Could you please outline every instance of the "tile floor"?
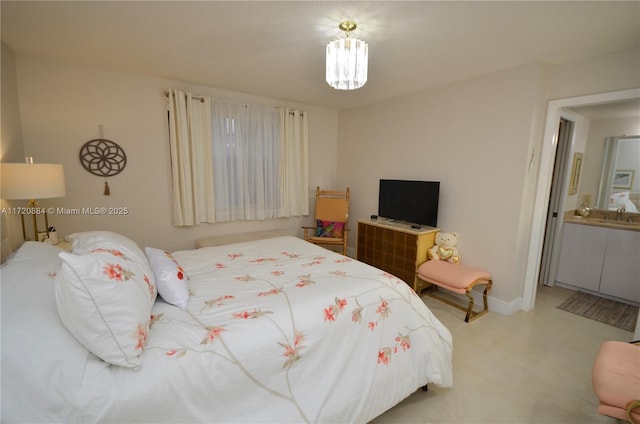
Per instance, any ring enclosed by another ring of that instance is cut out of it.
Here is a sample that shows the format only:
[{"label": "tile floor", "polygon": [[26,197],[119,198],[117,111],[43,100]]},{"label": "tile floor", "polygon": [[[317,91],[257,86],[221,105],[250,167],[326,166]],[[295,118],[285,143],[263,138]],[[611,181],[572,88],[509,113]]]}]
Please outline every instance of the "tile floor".
[{"label": "tile floor", "polygon": [[424,297],[425,302],[453,334],[454,386],[448,389],[429,386],[429,392],[417,391],[398,405],[372,421],[371,424],[410,423],[560,423],[565,424],[616,423],[615,419],[596,414],[597,398],[593,392],[591,382],[591,369],[600,344],[607,340],[631,341],[633,333],[562,311],[555,307],[573,292],[559,288],[541,287],[537,292],[535,311],[514,313],[511,317],[490,312],[469,324],[464,323],[464,313],[430,298]]}]

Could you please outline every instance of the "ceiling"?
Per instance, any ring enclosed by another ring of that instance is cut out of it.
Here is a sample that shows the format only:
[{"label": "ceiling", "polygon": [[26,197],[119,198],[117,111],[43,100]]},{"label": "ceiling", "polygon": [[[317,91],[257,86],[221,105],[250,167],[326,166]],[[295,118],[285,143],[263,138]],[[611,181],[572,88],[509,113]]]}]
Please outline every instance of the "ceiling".
[{"label": "ceiling", "polygon": [[[340,1],[42,1],[2,1],[1,6],[1,39],[16,53],[50,58],[69,62],[138,73],[337,110],[361,106],[501,69],[537,61],[558,64],[640,47],[640,2],[594,1],[472,1]],[[324,80],[326,43],[340,34],[338,23],[349,18],[359,25],[353,34],[369,44],[369,76],[365,87],[354,91],[335,91]]]}]

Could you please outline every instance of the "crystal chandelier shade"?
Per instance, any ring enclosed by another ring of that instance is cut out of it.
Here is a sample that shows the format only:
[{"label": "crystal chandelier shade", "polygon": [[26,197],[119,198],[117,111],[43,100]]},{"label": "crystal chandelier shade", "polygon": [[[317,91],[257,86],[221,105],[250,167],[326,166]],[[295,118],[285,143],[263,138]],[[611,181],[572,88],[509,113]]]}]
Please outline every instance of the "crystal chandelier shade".
[{"label": "crystal chandelier shade", "polygon": [[367,81],[368,55],[368,48],[367,43],[359,39],[351,38],[349,32],[356,28],[356,24],[348,21],[340,24],[339,28],[345,32],[345,37],[341,37],[328,43],[326,50],[326,80],[329,85],[338,90],[353,90],[362,87]]}]

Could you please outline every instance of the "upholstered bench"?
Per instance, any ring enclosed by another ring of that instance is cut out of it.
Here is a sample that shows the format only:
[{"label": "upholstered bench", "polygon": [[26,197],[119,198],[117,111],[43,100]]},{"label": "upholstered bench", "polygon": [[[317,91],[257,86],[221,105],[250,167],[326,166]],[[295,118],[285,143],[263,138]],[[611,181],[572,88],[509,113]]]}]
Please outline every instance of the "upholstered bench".
[{"label": "upholstered bench", "polygon": [[[492,286],[492,282],[489,272],[459,264],[454,264],[441,260],[429,260],[419,266],[416,274],[418,282],[422,281],[434,285],[433,289],[426,293],[429,296],[466,312],[465,322],[468,322],[488,312],[488,308],[487,295]],[[466,295],[469,299],[468,305],[464,306],[439,296],[437,293],[440,288],[456,293]],[[474,300],[471,294],[472,289],[479,285],[485,285],[483,296],[484,309],[480,311],[473,311]],[[422,290],[422,283],[420,286],[418,291]]]},{"label": "upholstered bench", "polygon": [[640,410],[632,411],[640,407],[640,345],[616,341],[608,341],[602,343],[593,366],[592,375],[593,390],[599,399],[598,413],[632,423],[640,423]]}]

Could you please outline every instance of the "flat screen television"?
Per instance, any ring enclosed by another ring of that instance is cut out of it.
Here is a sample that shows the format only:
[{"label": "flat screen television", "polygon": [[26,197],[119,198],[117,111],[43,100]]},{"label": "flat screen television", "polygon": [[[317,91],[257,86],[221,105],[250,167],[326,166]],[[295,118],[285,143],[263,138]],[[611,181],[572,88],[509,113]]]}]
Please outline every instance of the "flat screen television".
[{"label": "flat screen television", "polygon": [[413,224],[435,227],[437,226],[439,195],[440,182],[428,181],[395,180],[389,179],[381,179],[379,186],[379,193],[378,216],[397,221],[401,221]]}]

